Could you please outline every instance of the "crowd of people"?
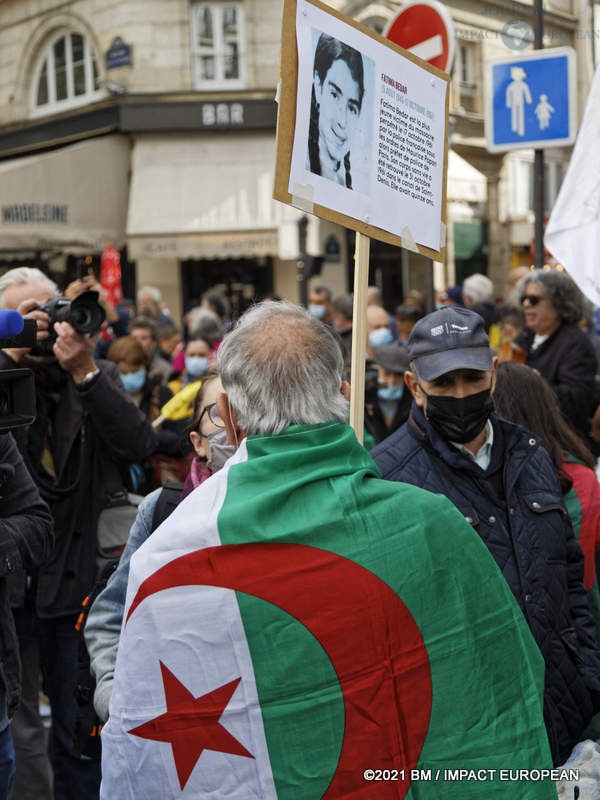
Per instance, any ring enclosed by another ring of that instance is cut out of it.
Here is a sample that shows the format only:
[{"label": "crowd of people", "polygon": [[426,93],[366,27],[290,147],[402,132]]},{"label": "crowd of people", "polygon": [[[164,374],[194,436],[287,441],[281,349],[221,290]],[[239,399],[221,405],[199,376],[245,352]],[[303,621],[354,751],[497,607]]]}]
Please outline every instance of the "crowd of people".
[{"label": "crowd of people", "polygon": [[[361,445],[347,423],[353,319],[352,295],[336,297],[325,284],[312,285],[307,309],[270,297],[232,321],[225,294],[209,290],[178,325],[152,286],[113,309],[92,273],[63,289],[68,300],[95,290],[107,323],[90,335],[41,309],[59,290],[39,269],[17,268],[0,277],[0,306],[37,320],[37,346],[0,350],[0,369],[27,367],[34,375],[37,411],[35,422],[0,436],[3,540],[0,586],[5,605],[0,661],[0,798],[47,800],[228,797],[367,798],[380,796],[368,773],[385,773],[401,793],[411,786],[411,768],[488,770],[487,782],[446,781],[441,798],[511,797],[516,784],[500,780],[501,769],[547,770],[548,781],[519,780],[518,796],[533,800],[557,797],[554,779],[579,743],[600,738],[600,599],[595,560],[600,544],[600,496],[595,470],[600,442],[600,370],[593,312],[565,271],[525,271],[498,304],[491,280],[479,273],[439,294],[436,310],[426,313],[420,293],[408,292],[393,314],[384,308],[380,291],[370,286],[366,314],[365,442]],[[51,717],[50,740],[38,705],[47,696]]]}]

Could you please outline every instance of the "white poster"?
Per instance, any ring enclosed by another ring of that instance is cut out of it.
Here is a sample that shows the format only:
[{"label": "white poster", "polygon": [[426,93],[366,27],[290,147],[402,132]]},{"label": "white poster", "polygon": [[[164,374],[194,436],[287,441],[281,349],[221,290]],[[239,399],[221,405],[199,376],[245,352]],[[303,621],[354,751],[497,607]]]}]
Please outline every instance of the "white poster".
[{"label": "white poster", "polygon": [[296,122],[288,192],[302,204],[308,200],[416,243],[439,251],[444,244],[441,228],[444,166],[446,81],[372,38],[308,2],[299,0],[297,7],[298,82],[296,108]]}]

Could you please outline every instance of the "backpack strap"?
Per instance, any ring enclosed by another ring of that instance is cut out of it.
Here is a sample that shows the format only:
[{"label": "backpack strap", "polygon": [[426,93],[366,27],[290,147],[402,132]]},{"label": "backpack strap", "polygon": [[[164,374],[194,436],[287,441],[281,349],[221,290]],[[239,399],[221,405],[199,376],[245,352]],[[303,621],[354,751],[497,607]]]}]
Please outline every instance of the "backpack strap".
[{"label": "backpack strap", "polygon": [[178,482],[169,481],[163,487],[156,504],[152,519],[152,523],[151,532],[154,532],[158,527],[172,512],[179,503],[180,496],[183,489],[183,484]]}]

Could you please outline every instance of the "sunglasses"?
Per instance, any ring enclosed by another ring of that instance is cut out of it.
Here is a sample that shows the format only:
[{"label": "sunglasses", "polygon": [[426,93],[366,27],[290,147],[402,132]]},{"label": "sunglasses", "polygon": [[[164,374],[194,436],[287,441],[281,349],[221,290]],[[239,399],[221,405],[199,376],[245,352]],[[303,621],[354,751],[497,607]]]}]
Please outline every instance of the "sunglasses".
[{"label": "sunglasses", "polygon": [[544,299],[543,297],[537,295],[529,294],[522,294],[519,299],[521,306],[525,301],[529,301],[530,306],[536,306],[540,301]]}]

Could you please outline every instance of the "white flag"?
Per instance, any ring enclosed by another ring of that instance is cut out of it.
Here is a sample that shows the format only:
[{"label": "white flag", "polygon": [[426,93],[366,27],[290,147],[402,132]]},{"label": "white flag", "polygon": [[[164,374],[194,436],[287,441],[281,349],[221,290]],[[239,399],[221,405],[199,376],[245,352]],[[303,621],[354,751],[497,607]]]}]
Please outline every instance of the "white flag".
[{"label": "white flag", "polygon": [[600,305],[600,79],[600,66],[596,71],[587,102],[583,119],[566,175],[550,217],[544,239],[545,246],[565,268],[584,294],[596,305]]}]

